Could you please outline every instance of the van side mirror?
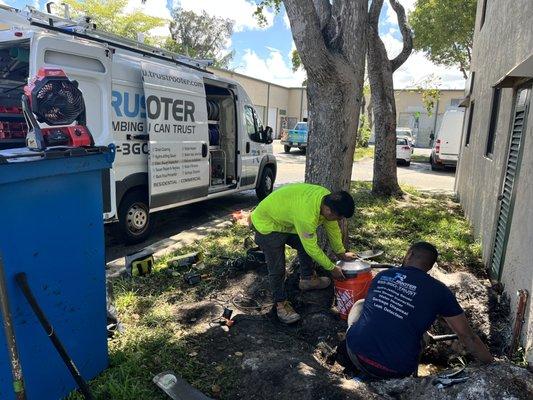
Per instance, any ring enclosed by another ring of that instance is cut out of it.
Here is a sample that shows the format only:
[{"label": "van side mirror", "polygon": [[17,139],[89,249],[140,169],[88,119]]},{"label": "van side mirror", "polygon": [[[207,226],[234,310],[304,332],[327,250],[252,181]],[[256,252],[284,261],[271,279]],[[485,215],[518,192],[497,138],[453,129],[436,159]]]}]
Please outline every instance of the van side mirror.
[{"label": "van side mirror", "polygon": [[267,126],[263,131],[263,142],[267,144],[269,144],[273,142],[273,130],[271,127]]}]

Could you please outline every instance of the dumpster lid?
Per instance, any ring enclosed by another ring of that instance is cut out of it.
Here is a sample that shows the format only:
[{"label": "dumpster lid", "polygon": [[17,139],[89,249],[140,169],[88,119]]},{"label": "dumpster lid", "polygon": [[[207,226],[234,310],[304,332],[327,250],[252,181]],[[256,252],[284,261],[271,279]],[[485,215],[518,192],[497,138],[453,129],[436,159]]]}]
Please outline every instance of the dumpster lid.
[{"label": "dumpster lid", "polygon": [[336,266],[340,266],[344,274],[347,278],[354,277],[361,273],[367,272],[371,271],[371,264],[367,262],[360,260],[356,260],[350,262],[338,261]]},{"label": "dumpster lid", "polygon": [[42,151],[34,151],[27,148],[18,148],[8,149],[0,151],[0,164],[33,161],[47,159],[53,159],[75,157],[113,152],[112,149],[104,146],[82,147],[52,147]]}]

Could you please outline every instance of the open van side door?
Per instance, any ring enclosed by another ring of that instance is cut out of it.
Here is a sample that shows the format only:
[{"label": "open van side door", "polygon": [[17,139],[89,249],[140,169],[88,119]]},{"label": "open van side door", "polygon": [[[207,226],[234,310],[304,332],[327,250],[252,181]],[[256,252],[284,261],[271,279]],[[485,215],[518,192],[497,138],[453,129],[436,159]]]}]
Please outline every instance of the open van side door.
[{"label": "open van side door", "polygon": [[[69,79],[76,80],[83,95],[86,111],[87,126],[93,137],[96,145],[106,146],[113,142],[111,127],[111,77],[112,53],[106,45],[92,42],[83,39],[60,37],[43,33],[38,33],[32,38],[30,54],[30,77],[35,76],[40,68],[45,67],[61,68],[66,74]],[[103,183],[104,218],[108,218],[116,214],[115,194],[114,169],[103,173]]]},{"label": "open van side door", "polygon": [[192,199],[206,197],[208,193],[209,183],[208,133],[206,95],[202,76],[198,73],[173,66],[169,66],[143,61],[141,65],[146,106],[147,130],[149,137],[149,177],[150,209],[156,209]]}]

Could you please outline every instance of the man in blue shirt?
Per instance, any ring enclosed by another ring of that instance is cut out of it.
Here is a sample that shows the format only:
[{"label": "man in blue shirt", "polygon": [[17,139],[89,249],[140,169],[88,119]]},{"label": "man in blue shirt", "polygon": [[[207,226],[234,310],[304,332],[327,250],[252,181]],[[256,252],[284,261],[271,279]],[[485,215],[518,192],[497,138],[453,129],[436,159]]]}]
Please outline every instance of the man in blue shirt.
[{"label": "man in blue shirt", "polygon": [[376,275],[371,284],[366,300],[361,300],[354,305],[349,315],[346,342],[348,356],[357,369],[373,378],[398,378],[411,375],[417,370],[423,335],[431,326],[438,316],[442,316],[471,353],[480,361],[490,363],[493,359],[486,346],[472,330],[454,295],[444,284],[427,274],[437,260],[438,252],[434,246],[426,242],[419,242],[411,246],[404,259],[402,267],[386,270]]}]

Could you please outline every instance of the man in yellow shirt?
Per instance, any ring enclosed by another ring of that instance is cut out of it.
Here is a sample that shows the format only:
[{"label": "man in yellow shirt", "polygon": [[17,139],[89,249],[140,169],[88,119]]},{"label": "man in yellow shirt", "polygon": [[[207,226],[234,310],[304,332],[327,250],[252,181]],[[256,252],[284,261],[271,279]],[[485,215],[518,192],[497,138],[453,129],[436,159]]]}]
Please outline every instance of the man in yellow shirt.
[{"label": "man in yellow shirt", "polygon": [[317,228],[323,226],[332,249],[338,258],[345,261],[350,261],[356,258],[354,253],[346,252],[342,240],[339,221],[353,216],[355,207],[353,199],[349,193],[344,191],[333,193],[321,186],[303,183],[287,185],[275,191],[262,201],[251,214],[251,221],[256,232],[255,240],[265,255],[269,273],[269,278],[278,317],[283,322],[289,324],[298,321],[300,317],[288,302],[284,286],[285,278],[285,244],[297,249],[300,267],[300,277],[299,288],[303,290],[324,289],[332,283],[329,277],[317,277],[313,270],[313,260],[332,274],[334,279],[344,279],[341,269],[335,265],[318,245]]}]

